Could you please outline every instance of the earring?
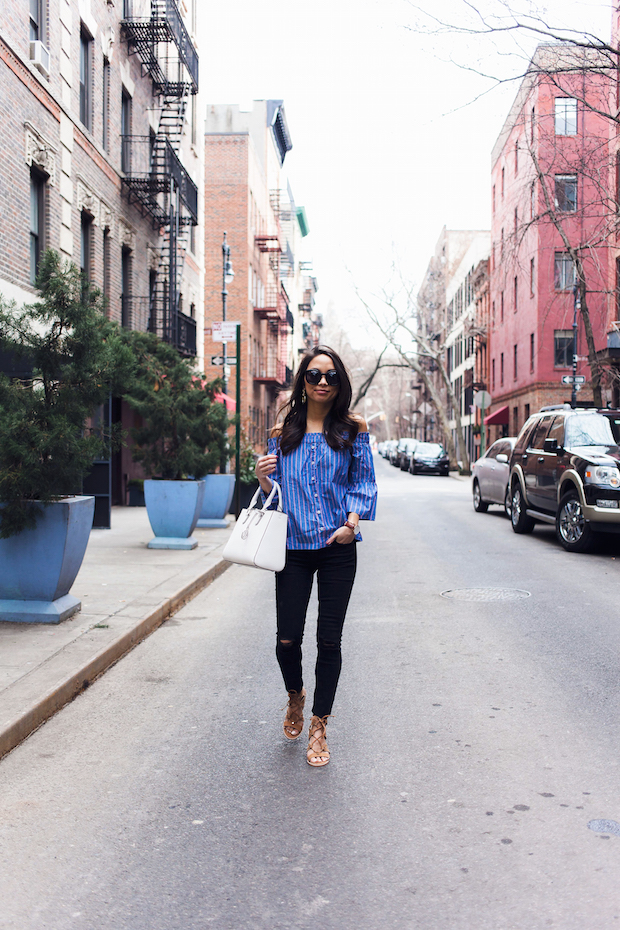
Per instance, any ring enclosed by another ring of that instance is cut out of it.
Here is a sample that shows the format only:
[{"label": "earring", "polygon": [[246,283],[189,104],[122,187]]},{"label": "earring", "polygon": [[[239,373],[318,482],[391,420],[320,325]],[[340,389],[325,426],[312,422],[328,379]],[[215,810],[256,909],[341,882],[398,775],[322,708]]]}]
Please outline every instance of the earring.
[{"label": "earring", "polygon": [[305,387],[302,388],[301,397],[301,402],[302,404],[306,404],[307,400],[307,396],[306,392]]}]

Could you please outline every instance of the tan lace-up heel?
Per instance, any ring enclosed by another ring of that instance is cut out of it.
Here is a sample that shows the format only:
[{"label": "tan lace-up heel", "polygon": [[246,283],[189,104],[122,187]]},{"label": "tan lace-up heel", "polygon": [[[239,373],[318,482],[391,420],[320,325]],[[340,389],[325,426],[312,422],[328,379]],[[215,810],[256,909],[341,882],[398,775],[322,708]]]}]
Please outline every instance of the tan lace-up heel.
[{"label": "tan lace-up heel", "polygon": [[306,692],[304,688],[301,692],[290,691],[288,694],[289,698],[286,715],[283,724],[283,729],[285,737],[290,740],[297,740],[302,733],[304,725],[304,718],[303,714],[305,702]]},{"label": "tan lace-up heel", "polygon": [[313,715],[311,720],[309,734],[309,741],[307,753],[307,763],[315,767],[319,767],[327,765],[330,759],[330,753],[326,741],[326,727],[329,714],[323,718]]}]

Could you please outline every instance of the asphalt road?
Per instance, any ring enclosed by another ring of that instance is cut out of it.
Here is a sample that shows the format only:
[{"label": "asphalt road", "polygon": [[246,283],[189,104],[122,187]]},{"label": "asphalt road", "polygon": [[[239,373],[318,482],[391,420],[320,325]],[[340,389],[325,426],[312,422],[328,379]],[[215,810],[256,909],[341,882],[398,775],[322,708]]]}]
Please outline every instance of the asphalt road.
[{"label": "asphalt road", "polygon": [[[267,930],[544,930],[598,930],[620,926],[620,783],[618,733],[620,702],[619,548],[594,555],[568,555],[555,543],[551,527],[517,538],[498,508],[475,515],[468,483],[437,477],[409,476],[377,460],[381,500],[377,523],[364,529],[357,582],[345,628],[343,673],[329,733],[332,761],[326,769],[312,770],[305,762],[305,742],[288,743],[280,733],[285,697],[274,658],[272,575],[235,566],[0,764],[0,929],[5,930]],[[440,594],[465,589],[493,589],[490,600],[464,600]],[[309,623],[306,662],[311,681],[314,629]],[[499,600],[497,588],[521,591],[530,595]]]}]

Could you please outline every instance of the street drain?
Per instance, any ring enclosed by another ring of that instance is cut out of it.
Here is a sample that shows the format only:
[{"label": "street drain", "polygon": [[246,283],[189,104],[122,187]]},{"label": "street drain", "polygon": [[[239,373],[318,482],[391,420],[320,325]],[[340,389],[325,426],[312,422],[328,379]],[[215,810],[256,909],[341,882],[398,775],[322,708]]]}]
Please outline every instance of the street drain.
[{"label": "street drain", "polygon": [[620,836],[620,825],[617,821],[602,819],[604,820],[593,820],[588,823],[588,827],[595,832]]},{"label": "street drain", "polygon": [[530,592],[521,589],[503,588],[466,588],[464,589],[454,589],[441,592],[441,597],[467,601],[496,601],[515,600],[530,597]]}]

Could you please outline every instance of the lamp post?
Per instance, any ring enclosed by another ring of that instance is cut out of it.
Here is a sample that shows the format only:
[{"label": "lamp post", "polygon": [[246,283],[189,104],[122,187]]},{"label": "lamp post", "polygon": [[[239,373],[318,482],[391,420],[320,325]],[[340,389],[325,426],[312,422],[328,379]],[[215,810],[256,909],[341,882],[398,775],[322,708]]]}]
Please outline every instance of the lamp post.
[{"label": "lamp post", "polygon": [[[225,231],[223,234],[222,253],[222,316],[223,322],[226,322],[227,304],[227,299],[228,293],[227,288],[227,284],[231,283],[234,277],[234,273],[230,259],[230,247],[227,242],[227,235]],[[227,394],[227,344],[224,340],[223,347],[222,357],[223,363],[223,393]]]}]

